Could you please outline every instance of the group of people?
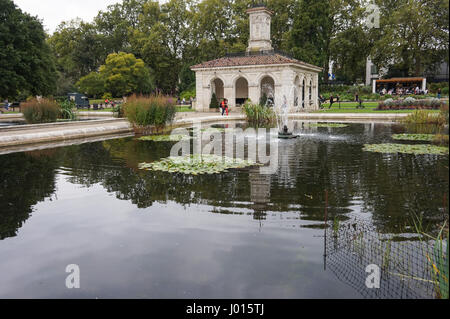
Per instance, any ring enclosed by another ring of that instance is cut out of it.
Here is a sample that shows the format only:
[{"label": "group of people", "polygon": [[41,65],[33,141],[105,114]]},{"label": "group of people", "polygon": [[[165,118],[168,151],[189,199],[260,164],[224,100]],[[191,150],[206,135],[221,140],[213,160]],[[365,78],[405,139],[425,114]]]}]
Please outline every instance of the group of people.
[{"label": "group of people", "polygon": [[188,102],[185,97],[184,99],[183,97],[182,101],[179,97],[177,100],[177,105],[188,105],[188,104],[192,106],[193,101],[193,97],[190,97]]},{"label": "group of people", "polygon": [[429,94],[427,89],[423,90],[418,86],[415,87],[400,87],[387,89],[386,87],[382,89],[382,90],[378,92],[381,95],[387,95],[385,94],[394,95],[401,95],[399,96],[406,95],[412,95],[410,94],[419,95]]}]

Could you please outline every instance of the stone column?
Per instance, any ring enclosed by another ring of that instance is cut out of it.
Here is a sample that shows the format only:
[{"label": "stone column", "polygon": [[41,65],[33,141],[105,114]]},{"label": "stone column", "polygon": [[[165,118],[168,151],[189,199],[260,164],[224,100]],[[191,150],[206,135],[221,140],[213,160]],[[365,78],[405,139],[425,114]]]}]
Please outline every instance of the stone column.
[{"label": "stone column", "polygon": [[231,86],[228,84],[224,84],[224,98],[228,99],[228,104],[230,108],[235,108],[236,104],[235,91],[235,87],[231,85]]},{"label": "stone column", "polygon": [[204,95],[203,78],[202,73],[199,71],[197,71],[196,74],[196,97],[195,110],[198,111],[202,111],[204,106]]},{"label": "stone column", "polygon": [[257,83],[251,82],[248,87],[249,92],[249,98],[253,104],[258,104],[260,99],[260,92],[259,87]]}]

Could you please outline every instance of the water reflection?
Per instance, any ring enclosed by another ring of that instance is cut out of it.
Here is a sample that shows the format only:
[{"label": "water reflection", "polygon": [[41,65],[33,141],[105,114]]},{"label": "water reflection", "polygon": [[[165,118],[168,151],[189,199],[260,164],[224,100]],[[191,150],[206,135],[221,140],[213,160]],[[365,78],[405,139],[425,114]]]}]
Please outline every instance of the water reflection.
[{"label": "water reflection", "polygon": [[[31,212],[33,205],[54,193],[56,169],[63,168],[69,182],[89,187],[100,183],[107,191],[115,194],[117,199],[130,200],[139,208],[151,207],[155,202],[165,203],[172,201],[185,205],[196,204],[206,204],[229,209],[245,207],[259,214],[268,210],[281,212],[298,211],[304,220],[323,221],[324,191],[328,190],[332,216],[352,212],[369,214],[380,231],[392,232],[411,221],[414,214],[424,215],[425,220],[432,222],[443,218],[443,198],[448,195],[448,157],[374,154],[362,151],[361,144],[388,141],[396,126],[381,124],[355,124],[345,129],[305,128],[303,123],[295,122],[295,129],[302,132],[300,139],[278,142],[279,167],[274,175],[261,175],[258,169],[232,171],[226,174],[196,177],[158,172],[139,171],[136,166],[141,162],[150,162],[169,156],[172,143],[141,142],[132,138],[111,140],[43,151],[13,154],[0,157],[2,187],[0,192],[1,204],[1,238],[13,236]],[[326,138],[335,135],[345,136],[344,140],[330,140]]]},{"label": "water reflection", "polygon": [[[169,156],[173,143],[140,142],[133,138],[116,139],[46,150],[0,155],[0,252],[2,259],[0,270],[15,278],[21,277],[29,250],[42,253],[42,257],[34,257],[41,267],[36,273],[52,277],[45,269],[62,262],[58,256],[64,255],[68,246],[72,249],[67,262],[80,258],[92,270],[90,280],[103,288],[107,280],[96,264],[115,264],[107,273],[112,276],[126,273],[129,281],[117,282],[116,286],[124,289],[109,295],[107,287],[95,292],[101,295],[119,297],[131,289],[129,296],[146,297],[328,297],[355,297],[354,293],[320,272],[323,255],[320,236],[323,232],[325,195],[328,190],[329,218],[357,215],[370,221],[379,232],[390,233],[412,232],[411,223],[414,215],[422,215],[426,227],[437,227],[446,215],[444,198],[449,198],[448,156],[387,155],[363,152],[362,144],[391,142],[391,135],[398,132],[398,126],[386,124],[352,124],[348,127],[336,129],[309,127],[306,122],[296,121],[293,126],[301,136],[298,140],[279,141],[278,146],[278,170],[273,174],[261,174],[258,168],[235,170],[223,174],[206,176],[190,176],[137,170],[138,163],[154,161]],[[4,279],[0,275],[0,295],[24,296],[28,290],[35,296],[40,294],[22,280]],[[34,246],[39,236],[48,241],[48,252]],[[65,296],[66,292],[60,290],[46,293],[50,296]],[[82,297],[94,297],[98,295],[85,292]],[[20,234],[29,219],[29,229]],[[135,274],[144,272],[144,280]],[[187,269],[178,269],[178,265],[186,265]],[[280,271],[280,264],[289,266]],[[16,238],[17,242],[5,239]],[[66,213],[56,215],[60,210]]]}]

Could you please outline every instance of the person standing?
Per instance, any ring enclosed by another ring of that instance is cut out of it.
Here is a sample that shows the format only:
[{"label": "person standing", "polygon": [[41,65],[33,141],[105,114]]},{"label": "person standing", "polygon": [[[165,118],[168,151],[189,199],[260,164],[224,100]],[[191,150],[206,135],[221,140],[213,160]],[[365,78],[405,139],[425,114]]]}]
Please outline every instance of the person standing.
[{"label": "person standing", "polygon": [[442,93],[441,88],[438,88],[437,93],[437,98],[440,99],[441,99],[441,91]]},{"label": "person standing", "polygon": [[225,105],[226,115],[229,116],[229,110],[228,101],[229,100],[225,99]]},{"label": "person standing", "polygon": [[223,98],[220,106],[222,110],[222,115],[223,117],[225,112],[226,106],[226,100],[224,99]]},{"label": "person standing", "polygon": [[330,104],[329,109],[331,109],[334,103],[334,98],[332,94],[330,97]]}]

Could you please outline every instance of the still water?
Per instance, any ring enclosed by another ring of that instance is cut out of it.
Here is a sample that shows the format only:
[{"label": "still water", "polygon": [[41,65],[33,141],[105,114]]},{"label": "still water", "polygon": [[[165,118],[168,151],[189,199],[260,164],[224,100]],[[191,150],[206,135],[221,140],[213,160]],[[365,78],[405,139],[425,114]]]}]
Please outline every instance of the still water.
[{"label": "still water", "polygon": [[[132,138],[118,139],[46,150],[0,155],[0,298],[363,298],[341,275],[328,269],[324,257],[324,231],[325,191],[328,191],[328,213],[329,219],[355,217],[368,221],[381,233],[414,232],[410,226],[415,215],[422,215],[425,223],[430,228],[436,227],[444,218],[449,189],[449,156],[421,155],[391,155],[362,152],[365,143],[392,142],[391,135],[403,131],[395,125],[370,123],[351,124],[346,128],[304,128],[305,122],[296,122],[296,131],[302,136],[295,140],[279,141],[279,168],[273,175],[262,175],[258,168],[239,169],[217,175],[201,176],[172,175],[162,172],[139,171],[136,166],[142,162],[150,162],[169,156],[173,143],[142,142]],[[80,289],[66,289],[66,266],[74,263],[80,267]]]}]

